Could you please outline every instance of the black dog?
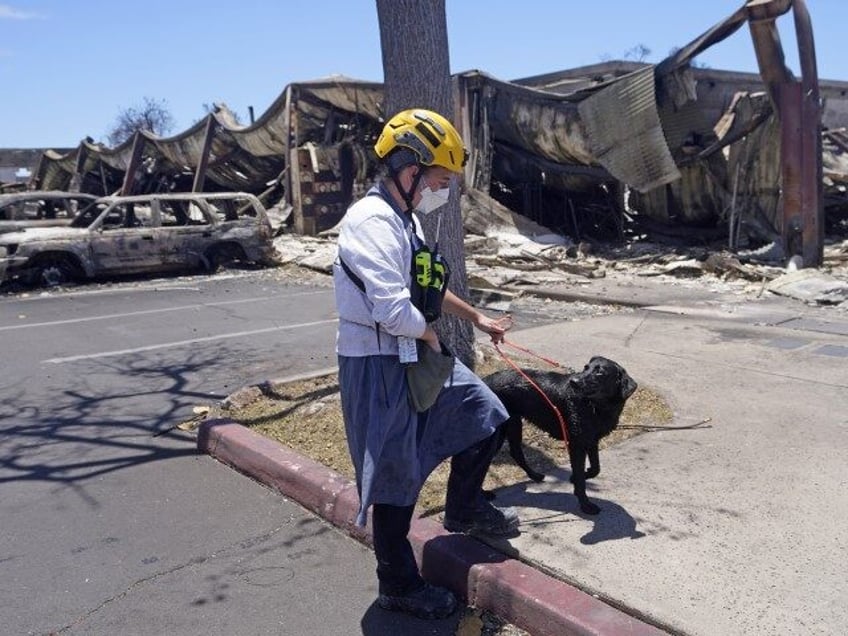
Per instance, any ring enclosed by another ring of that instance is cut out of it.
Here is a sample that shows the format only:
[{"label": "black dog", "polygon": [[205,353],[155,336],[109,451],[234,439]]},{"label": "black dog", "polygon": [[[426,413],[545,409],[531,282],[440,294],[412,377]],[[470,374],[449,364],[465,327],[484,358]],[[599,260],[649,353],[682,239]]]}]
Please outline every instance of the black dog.
[{"label": "black dog", "polygon": [[[598,442],[615,429],[626,401],[636,390],[637,384],[620,365],[606,358],[594,356],[581,372],[568,374],[554,371],[522,369],[559,410],[566,423],[569,455],[572,472],[571,481],[582,512],[594,515],[601,509],[589,500],[585,491],[585,480],[597,476],[600,470]],[[556,439],[563,440],[562,427],[552,408],[531,384],[515,370],[507,369],[488,376],[482,379],[500,398],[510,415],[500,430],[502,444],[504,438],[508,440],[510,455],[533,481],[543,481],[544,475],[531,469],[524,455],[522,443],[522,418],[526,419]],[[586,471],[587,456],[590,465]]]}]

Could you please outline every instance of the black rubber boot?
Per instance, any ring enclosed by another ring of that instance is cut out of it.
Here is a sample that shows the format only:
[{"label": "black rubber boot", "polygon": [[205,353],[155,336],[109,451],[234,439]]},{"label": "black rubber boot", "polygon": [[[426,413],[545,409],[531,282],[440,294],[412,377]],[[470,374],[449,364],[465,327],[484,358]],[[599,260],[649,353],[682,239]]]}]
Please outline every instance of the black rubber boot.
[{"label": "black rubber boot", "polygon": [[486,501],[484,505],[474,510],[468,511],[469,516],[457,518],[445,516],[444,525],[445,529],[451,532],[458,532],[483,534],[495,537],[517,536],[520,521],[517,512],[512,508],[499,508]]},{"label": "black rubber boot", "polygon": [[447,489],[444,528],[451,532],[473,532],[495,536],[508,536],[516,534],[519,524],[518,514],[513,510],[496,508],[484,496],[482,486],[492,460],[500,444],[500,436],[497,432],[451,458],[451,469]]},{"label": "black rubber boot", "polygon": [[408,536],[415,506],[396,506],[385,504],[374,504],[372,511],[373,545],[377,562],[377,574],[380,594],[399,595],[418,588],[423,584]]},{"label": "black rubber boot", "polygon": [[457,608],[457,601],[453,593],[446,589],[424,582],[418,589],[403,595],[380,594],[377,602],[380,607],[387,610],[403,612],[422,619],[440,619],[451,615]]}]

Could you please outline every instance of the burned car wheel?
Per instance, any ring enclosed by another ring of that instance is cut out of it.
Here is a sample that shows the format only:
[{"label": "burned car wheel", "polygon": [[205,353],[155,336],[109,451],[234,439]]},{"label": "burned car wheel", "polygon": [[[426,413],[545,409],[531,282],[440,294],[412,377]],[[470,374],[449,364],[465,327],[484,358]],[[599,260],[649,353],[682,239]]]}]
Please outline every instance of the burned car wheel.
[{"label": "burned car wheel", "polygon": [[222,243],[211,247],[204,253],[204,260],[205,270],[209,273],[213,273],[222,267],[240,260],[245,260],[245,255],[243,249],[238,244],[230,243]]},{"label": "burned car wheel", "polygon": [[79,278],[80,270],[70,257],[63,255],[45,255],[37,260],[30,269],[28,280],[31,285],[40,286],[53,287],[76,281]]}]

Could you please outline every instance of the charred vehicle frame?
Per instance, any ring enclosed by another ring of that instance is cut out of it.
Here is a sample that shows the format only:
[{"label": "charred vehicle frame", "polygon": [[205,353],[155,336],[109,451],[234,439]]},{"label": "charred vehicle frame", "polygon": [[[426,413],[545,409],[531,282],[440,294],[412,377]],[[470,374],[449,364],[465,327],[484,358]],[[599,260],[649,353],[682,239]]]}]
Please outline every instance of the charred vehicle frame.
[{"label": "charred vehicle frame", "polygon": [[101,197],[81,213],[66,227],[34,228],[0,235],[0,281],[17,280],[26,284],[51,285],[108,275],[197,270],[215,271],[220,265],[233,261],[269,264],[275,262],[271,226],[264,208],[255,196],[247,193],[186,193]]}]

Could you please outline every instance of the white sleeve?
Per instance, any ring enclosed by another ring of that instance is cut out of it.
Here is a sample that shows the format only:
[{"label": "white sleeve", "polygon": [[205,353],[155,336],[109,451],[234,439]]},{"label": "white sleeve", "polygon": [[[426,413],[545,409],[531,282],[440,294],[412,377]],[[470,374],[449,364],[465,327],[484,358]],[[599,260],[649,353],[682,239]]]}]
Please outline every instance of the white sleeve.
[{"label": "white sleeve", "polygon": [[346,223],[341,230],[338,242],[339,256],[346,264],[363,282],[372,317],[388,334],[417,338],[422,336],[426,327],[426,322],[422,314],[411,302],[409,289],[411,260],[411,245],[402,221],[392,210],[391,215],[379,214],[364,215],[358,222]]}]

